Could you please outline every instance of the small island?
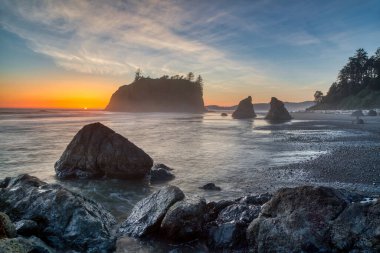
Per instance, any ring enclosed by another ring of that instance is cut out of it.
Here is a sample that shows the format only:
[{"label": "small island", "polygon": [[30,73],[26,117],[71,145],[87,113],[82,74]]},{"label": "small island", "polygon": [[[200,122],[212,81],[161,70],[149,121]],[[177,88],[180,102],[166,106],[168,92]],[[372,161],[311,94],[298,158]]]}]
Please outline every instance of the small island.
[{"label": "small island", "polygon": [[135,79],[131,84],[121,86],[112,96],[105,110],[109,111],[130,112],[176,112],[199,113],[205,112],[203,97],[203,78],[199,75],[195,80],[193,72],[188,73],[186,77],[178,75],[170,76],[165,75],[159,78],[142,77],[140,69],[136,73]]}]

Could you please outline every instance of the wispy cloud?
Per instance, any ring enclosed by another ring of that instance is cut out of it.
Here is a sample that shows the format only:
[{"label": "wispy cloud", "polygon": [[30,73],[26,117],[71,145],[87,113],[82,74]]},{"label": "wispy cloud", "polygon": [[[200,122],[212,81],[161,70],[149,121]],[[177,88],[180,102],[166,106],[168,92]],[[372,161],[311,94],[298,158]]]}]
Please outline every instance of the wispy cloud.
[{"label": "wispy cloud", "polygon": [[[133,72],[138,66],[150,73],[161,72],[172,72],[192,70],[205,71],[212,69],[219,70],[238,69],[252,71],[232,60],[222,51],[209,45],[201,39],[189,39],[180,32],[191,28],[194,18],[193,13],[183,9],[182,5],[177,5],[170,1],[134,1],[130,2],[114,1],[110,2],[100,1],[46,1],[4,1],[2,5],[2,14],[1,23],[5,29],[15,33],[27,40],[31,48],[36,52],[51,57],[59,66],[80,72],[100,74],[124,74]],[[207,22],[211,22],[226,14],[222,12],[208,18]]]},{"label": "wispy cloud", "polygon": [[[375,48],[374,44],[380,39],[376,29],[379,23],[378,14],[373,6],[380,6],[376,1],[367,1],[363,3],[353,0],[347,0],[345,4],[340,1],[326,1],[322,4],[314,1],[284,1],[266,0],[250,1],[238,0],[234,1],[222,0],[209,1],[195,0],[190,1],[180,0],[117,0],[113,1],[91,0],[64,0],[60,1],[40,0],[0,0],[0,23],[1,27],[23,38],[33,51],[51,58],[60,67],[73,71],[95,74],[132,77],[135,70],[140,67],[148,75],[155,76],[193,71],[202,74],[207,80],[206,90],[214,92],[235,92],[238,88],[244,94],[267,89],[306,85],[318,81],[328,84],[336,77],[336,66],[347,58],[345,54],[357,47],[368,47]],[[372,22],[361,22],[367,19]]]}]

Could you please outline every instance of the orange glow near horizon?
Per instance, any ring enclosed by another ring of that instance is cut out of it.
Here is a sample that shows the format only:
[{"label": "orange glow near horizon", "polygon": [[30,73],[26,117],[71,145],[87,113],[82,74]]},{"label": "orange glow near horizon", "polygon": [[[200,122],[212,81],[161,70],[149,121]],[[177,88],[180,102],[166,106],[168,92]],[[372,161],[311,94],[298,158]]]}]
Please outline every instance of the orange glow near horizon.
[{"label": "orange glow near horizon", "polygon": [[39,77],[24,78],[20,77],[13,77],[6,79],[2,78],[0,88],[0,108],[42,108],[77,109],[104,109],[113,93],[121,85],[115,84],[114,81],[102,78],[97,78],[89,76],[60,76],[48,76],[43,78]]},{"label": "orange glow near horizon", "polygon": [[[129,82],[123,82],[121,76],[117,79],[112,79],[108,77],[85,75],[78,74],[71,75],[67,74],[53,74],[41,76],[26,75],[22,76],[2,76],[0,80],[0,108],[46,108],[69,109],[104,109],[108,103],[111,96],[120,86]],[[253,97],[253,103],[269,103],[271,96],[275,96],[284,101],[300,102],[304,100],[305,91],[294,89],[295,90],[288,89],[288,92],[285,94],[279,90],[259,90],[253,91],[249,89],[241,89],[234,91],[221,91],[218,89],[208,89],[207,84],[204,97],[205,105],[232,106],[238,104],[240,100],[250,95]],[[312,94],[312,90],[307,92]]]}]

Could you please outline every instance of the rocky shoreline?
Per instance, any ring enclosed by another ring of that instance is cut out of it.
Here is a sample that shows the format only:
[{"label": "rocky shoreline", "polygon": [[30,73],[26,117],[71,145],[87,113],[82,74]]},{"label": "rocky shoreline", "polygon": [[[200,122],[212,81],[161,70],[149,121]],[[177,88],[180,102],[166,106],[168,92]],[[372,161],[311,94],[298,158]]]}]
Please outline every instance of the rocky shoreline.
[{"label": "rocky shoreline", "polygon": [[203,198],[195,196],[187,196],[176,186],[165,186],[137,203],[127,219],[118,225],[112,214],[97,203],[56,184],[48,184],[34,177],[25,174],[12,178],[6,178],[0,181],[0,207],[1,217],[9,217],[11,222],[1,218],[0,236],[0,252],[113,252],[116,248],[116,242],[130,237],[146,240],[159,240],[169,243],[184,243],[195,240],[208,252],[378,252],[380,248],[380,200],[339,189],[324,187],[303,186],[294,188],[283,188],[273,194],[249,195],[233,200],[224,200],[216,202],[208,202]]}]

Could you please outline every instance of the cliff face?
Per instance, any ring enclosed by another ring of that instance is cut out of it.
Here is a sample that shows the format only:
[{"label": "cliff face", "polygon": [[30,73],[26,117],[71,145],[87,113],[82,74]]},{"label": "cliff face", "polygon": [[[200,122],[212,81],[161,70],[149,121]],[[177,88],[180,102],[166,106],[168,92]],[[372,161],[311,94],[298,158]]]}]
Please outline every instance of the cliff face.
[{"label": "cliff face", "polygon": [[158,79],[144,78],[127,85],[121,86],[112,96],[105,110],[110,111],[139,112],[185,112],[200,113],[205,111],[202,93],[202,87],[197,83],[182,79]]}]

